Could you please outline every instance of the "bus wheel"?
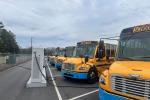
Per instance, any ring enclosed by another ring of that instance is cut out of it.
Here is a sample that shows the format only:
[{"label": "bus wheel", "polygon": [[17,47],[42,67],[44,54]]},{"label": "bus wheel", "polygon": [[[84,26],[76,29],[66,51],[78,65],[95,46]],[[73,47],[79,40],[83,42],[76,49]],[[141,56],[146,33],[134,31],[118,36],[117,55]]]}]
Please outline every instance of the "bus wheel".
[{"label": "bus wheel", "polygon": [[95,83],[98,79],[98,75],[96,70],[94,69],[90,69],[92,70],[89,70],[87,77],[87,82],[91,84]]},{"label": "bus wheel", "polygon": [[69,80],[72,78],[64,76],[64,79]]}]

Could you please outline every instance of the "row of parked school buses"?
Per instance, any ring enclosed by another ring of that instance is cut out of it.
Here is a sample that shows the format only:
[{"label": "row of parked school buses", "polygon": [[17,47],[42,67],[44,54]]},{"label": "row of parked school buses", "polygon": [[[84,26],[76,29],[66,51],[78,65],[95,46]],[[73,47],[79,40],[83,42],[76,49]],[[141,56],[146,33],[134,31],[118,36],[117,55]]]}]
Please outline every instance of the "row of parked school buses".
[{"label": "row of parked school buses", "polygon": [[[60,49],[58,54],[54,56],[50,56],[50,63],[56,67],[56,68],[61,69],[62,77],[66,78],[87,79],[87,82],[92,83],[96,82],[96,81],[99,77],[99,99],[102,100],[118,100],[135,99],[146,100],[150,99],[150,24],[145,24],[147,25],[141,25],[123,29],[118,39],[112,37],[112,38],[99,39],[101,40],[99,42],[95,41],[88,41],[78,42],[76,46],[74,47],[67,47],[64,49]],[[105,43],[103,42],[107,39],[114,41],[118,41],[118,45]]]},{"label": "row of parked school buses", "polygon": [[[113,62],[115,54],[116,49],[116,45],[112,44],[105,43],[101,41],[102,42],[94,41],[81,41],[83,42],[78,42],[76,46],[73,46],[67,47],[64,49],[60,48],[56,50],[56,54],[54,58],[54,56],[51,56],[50,61],[51,65],[53,65],[59,70],[61,70],[62,76],[65,78],[83,79],[87,79],[88,84],[89,83],[93,83],[97,81],[101,71],[103,71],[104,68],[99,66],[109,65]],[[100,56],[101,55],[104,57],[100,58]],[[102,48],[103,52],[102,52],[100,48]]]}]

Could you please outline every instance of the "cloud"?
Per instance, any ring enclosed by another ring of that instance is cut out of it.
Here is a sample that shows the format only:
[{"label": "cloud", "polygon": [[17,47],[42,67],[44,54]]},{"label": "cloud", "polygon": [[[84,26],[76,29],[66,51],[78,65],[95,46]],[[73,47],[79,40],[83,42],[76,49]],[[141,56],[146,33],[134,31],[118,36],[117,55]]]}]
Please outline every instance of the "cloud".
[{"label": "cloud", "polygon": [[77,41],[88,40],[99,40],[100,37],[106,37],[119,35],[122,29],[128,27],[133,26],[138,24],[142,24],[149,23],[150,19],[150,7],[149,0],[111,0],[0,0],[0,10],[1,14],[0,16],[0,20],[4,22],[6,28],[12,31],[16,34],[18,43],[23,47],[27,47],[30,43],[28,43],[31,36],[34,37],[34,41],[35,41],[34,45],[39,46],[43,45],[47,47],[54,46],[62,46],[64,47],[68,45],[75,45]]}]

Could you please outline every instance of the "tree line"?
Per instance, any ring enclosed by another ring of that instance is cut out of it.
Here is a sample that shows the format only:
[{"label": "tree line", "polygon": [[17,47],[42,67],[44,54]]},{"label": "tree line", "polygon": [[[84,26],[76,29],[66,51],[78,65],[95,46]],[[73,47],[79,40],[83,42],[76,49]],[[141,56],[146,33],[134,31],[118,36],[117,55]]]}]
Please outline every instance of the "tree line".
[{"label": "tree line", "polygon": [[14,33],[5,29],[3,24],[4,23],[0,22],[0,53],[18,53],[19,51],[19,47],[16,41],[16,37]]}]

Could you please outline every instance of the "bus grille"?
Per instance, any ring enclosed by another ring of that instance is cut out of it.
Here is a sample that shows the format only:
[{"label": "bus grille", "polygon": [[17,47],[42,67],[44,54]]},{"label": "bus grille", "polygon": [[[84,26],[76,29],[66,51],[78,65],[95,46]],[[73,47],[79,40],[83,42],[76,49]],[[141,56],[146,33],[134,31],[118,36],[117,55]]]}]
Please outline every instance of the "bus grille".
[{"label": "bus grille", "polygon": [[141,97],[145,99],[150,99],[150,80],[142,80],[136,79],[136,80],[120,76],[112,76],[111,79],[111,86],[113,90],[119,92],[135,96]]},{"label": "bus grille", "polygon": [[72,70],[75,70],[75,64],[68,63],[64,63],[63,67],[64,65],[64,70],[70,70],[68,71]]}]

